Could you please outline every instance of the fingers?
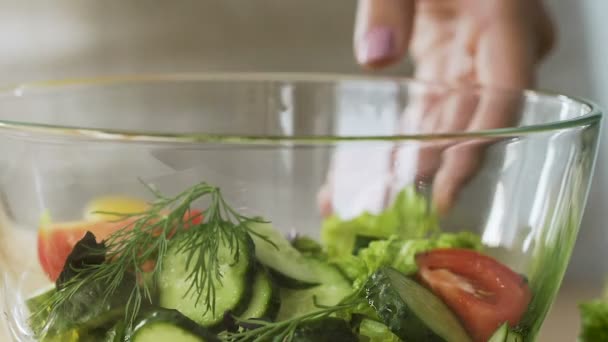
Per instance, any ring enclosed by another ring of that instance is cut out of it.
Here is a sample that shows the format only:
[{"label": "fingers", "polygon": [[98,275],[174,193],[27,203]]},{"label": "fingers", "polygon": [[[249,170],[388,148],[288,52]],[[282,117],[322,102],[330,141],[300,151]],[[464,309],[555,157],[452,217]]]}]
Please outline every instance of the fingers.
[{"label": "fingers", "polygon": [[[482,91],[479,104],[467,130],[480,130],[513,126],[517,122],[521,97],[517,89],[530,87],[534,81],[534,66],[538,57],[535,44],[530,38],[530,30],[525,26],[530,24],[521,20],[516,10],[510,9],[505,16],[485,28],[484,33],[480,38],[476,59],[476,73],[479,83],[489,87]],[[465,145],[457,145],[445,151],[440,171],[436,175],[433,188],[433,197],[439,211],[443,213],[447,212],[452,206],[460,189],[473,177],[481,163],[485,149],[491,141],[469,143]],[[492,87],[497,87],[514,90],[497,90]]]},{"label": "fingers", "polygon": [[528,6],[522,5],[520,1],[510,1],[506,2],[499,2],[508,4],[493,10],[500,11],[501,15],[492,22],[483,27],[483,33],[479,39],[475,64],[479,84],[486,86],[513,89],[527,88],[533,85],[536,60],[538,59],[538,38],[535,33],[534,24],[528,18]]},{"label": "fingers", "polygon": [[[419,133],[427,134],[452,133],[466,130],[476,108],[478,100],[478,92],[472,88],[458,86],[474,83],[474,66],[471,48],[471,41],[475,34],[475,26],[469,20],[461,20],[455,28],[448,28],[443,33],[437,32],[435,36],[427,35],[427,43],[417,37],[418,53],[426,52],[426,54],[420,54],[416,72],[417,78],[439,81],[449,85],[453,85],[454,89],[447,87],[441,87],[431,99],[434,105],[426,107],[431,109],[423,114],[423,124],[419,126]],[[446,140],[421,143],[418,153],[416,183],[431,183],[442,162],[442,152],[455,142]],[[417,29],[429,31],[426,27],[417,25]],[[429,88],[427,92],[433,92]]]},{"label": "fingers", "polygon": [[539,61],[546,57],[553,48],[555,46],[557,33],[552,19],[542,1],[533,1],[533,6],[535,6],[533,13],[536,13],[536,23],[538,35],[538,46],[537,48]]},{"label": "fingers", "polygon": [[474,143],[469,144],[464,144],[456,145],[446,150],[443,154],[443,164],[437,173],[433,184],[432,195],[435,206],[440,214],[446,214],[452,207],[461,189],[477,171],[482,162],[482,145]]},{"label": "fingers", "polygon": [[331,181],[329,180],[324,184],[323,184],[317,195],[317,202],[321,216],[325,218],[331,216],[333,212],[332,200],[331,195],[332,188]]},{"label": "fingers", "polygon": [[[478,95],[465,89],[446,93],[439,109],[437,124],[432,131],[427,132],[436,134],[441,133],[452,133],[466,130],[476,109],[478,102]],[[447,148],[455,142],[446,140],[422,144],[418,156],[418,164],[417,181],[428,181],[432,180],[439,168],[442,162],[441,153]]]},{"label": "fingers", "polygon": [[[452,207],[455,202],[460,191],[478,171],[482,164],[486,150],[489,146],[497,141],[496,139],[482,139],[455,145],[444,151],[441,167],[435,177],[433,185],[433,199],[437,209],[442,214],[447,213]],[[498,128],[513,127],[518,120],[522,102],[521,92],[515,91],[502,91],[489,89],[482,92],[475,115],[466,129],[470,131],[475,131]]]},{"label": "fingers", "polygon": [[357,10],[354,38],[355,55],[358,63],[365,67],[374,69],[383,67],[398,61],[405,55],[411,37],[414,17],[414,0],[359,0]]}]

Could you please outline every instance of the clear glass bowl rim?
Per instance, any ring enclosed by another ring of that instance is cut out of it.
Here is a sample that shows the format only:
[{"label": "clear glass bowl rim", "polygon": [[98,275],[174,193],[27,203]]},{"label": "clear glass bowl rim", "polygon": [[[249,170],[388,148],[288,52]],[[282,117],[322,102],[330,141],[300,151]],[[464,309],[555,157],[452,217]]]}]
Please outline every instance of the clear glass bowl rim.
[{"label": "clear glass bowl rim", "polygon": [[[574,118],[547,123],[524,126],[460,132],[455,133],[360,136],[312,135],[241,135],[211,134],[203,132],[180,134],[139,130],[122,130],[47,124],[0,119],[0,130],[23,133],[52,135],[67,138],[84,138],[102,140],[131,142],[138,141],[166,143],[196,143],[215,142],[238,143],[274,143],[324,144],[345,141],[421,141],[451,139],[506,138],[544,132],[561,130],[590,125],[601,121],[602,115],[600,107],[592,101],[580,97],[565,95],[549,91],[524,89],[522,94],[544,96],[581,104],[587,108],[587,112]],[[249,81],[256,82],[300,82],[337,83],[350,81],[376,83],[398,83],[402,85],[417,85],[455,91],[481,91],[485,89],[495,92],[513,93],[523,91],[474,85],[468,86],[451,86],[444,84],[424,81],[408,77],[397,77],[324,73],[272,72],[189,72],[185,73],[166,73],[105,76],[87,78],[51,80],[25,83],[0,88],[0,106],[3,98],[28,96],[28,91],[35,90],[39,93],[45,91],[69,91],[70,87],[99,86],[107,86],[136,83],[183,82],[193,81],[204,82],[222,81],[229,82]]]}]

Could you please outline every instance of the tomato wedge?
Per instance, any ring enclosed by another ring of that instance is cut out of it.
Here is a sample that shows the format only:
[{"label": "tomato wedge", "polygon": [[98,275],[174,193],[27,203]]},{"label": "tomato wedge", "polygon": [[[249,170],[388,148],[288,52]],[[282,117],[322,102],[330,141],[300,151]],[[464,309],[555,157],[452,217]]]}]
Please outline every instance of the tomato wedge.
[{"label": "tomato wedge", "polygon": [[[76,243],[90,230],[95,236],[98,242],[102,241],[118,230],[127,227],[128,230],[137,217],[133,217],[125,220],[117,221],[82,221],[42,225],[38,231],[37,244],[39,262],[43,270],[47,275],[51,281],[55,281],[61,272],[68,257]],[[202,215],[200,211],[192,210],[183,218],[187,226],[199,224],[202,220]]]},{"label": "tomato wedge", "polygon": [[476,341],[487,341],[500,326],[507,321],[512,328],[518,323],[526,310],[532,296],[528,284],[523,277],[492,258],[472,250],[458,249],[438,249],[416,255],[416,262],[419,268],[418,275],[422,282],[427,286],[451,308],[456,313],[471,336]]}]

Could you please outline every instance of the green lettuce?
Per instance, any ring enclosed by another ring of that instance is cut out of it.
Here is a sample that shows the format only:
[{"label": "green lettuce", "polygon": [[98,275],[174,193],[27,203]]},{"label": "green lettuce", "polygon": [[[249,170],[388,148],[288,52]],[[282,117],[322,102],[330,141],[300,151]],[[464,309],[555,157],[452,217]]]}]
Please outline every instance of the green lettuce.
[{"label": "green lettuce", "polygon": [[579,341],[582,342],[608,341],[608,286],[603,290],[603,295],[599,298],[581,303],[579,306],[581,317],[581,330],[579,336]]},{"label": "green lettuce", "polygon": [[413,187],[408,187],[400,192],[391,206],[382,212],[376,215],[365,213],[351,220],[342,220],[335,216],[329,218],[324,222],[321,233],[321,238],[326,250],[326,255],[329,261],[338,266],[347,277],[352,281],[356,289],[363,284],[369,276],[379,268],[385,266],[391,266],[405,274],[411,274],[418,270],[414,259],[416,254],[438,248],[465,248],[481,250],[482,246],[479,236],[470,232],[450,233],[440,233],[439,224],[439,218],[435,211],[431,209],[425,197],[417,193]]},{"label": "green lettuce", "polygon": [[608,302],[602,299],[595,300],[583,303],[579,306],[581,314],[581,332],[578,341],[585,342],[608,341]]},{"label": "green lettuce", "polygon": [[463,248],[481,250],[482,246],[481,240],[479,236],[470,232],[462,232],[458,233],[444,233],[432,238],[410,239],[403,239],[396,235],[394,235],[385,240],[380,240],[371,242],[368,247],[360,250],[358,254],[332,260],[338,266],[347,277],[352,280],[355,288],[358,288],[363,285],[369,276],[381,267],[390,266],[405,274],[411,274],[417,272],[417,266],[415,262],[415,255],[424,252],[439,248]]},{"label": "green lettuce", "polygon": [[370,241],[388,238],[395,235],[403,239],[411,239],[422,238],[433,232],[437,232],[439,228],[438,217],[425,198],[416,192],[413,187],[408,187],[400,192],[391,206],[377,215],[366,212],[359,216],[350,220],[343,220],[334,215],[324,221],[321,232],[321,240],[327,251],[329,259],[347,257],[357,251],[358,237]]}]

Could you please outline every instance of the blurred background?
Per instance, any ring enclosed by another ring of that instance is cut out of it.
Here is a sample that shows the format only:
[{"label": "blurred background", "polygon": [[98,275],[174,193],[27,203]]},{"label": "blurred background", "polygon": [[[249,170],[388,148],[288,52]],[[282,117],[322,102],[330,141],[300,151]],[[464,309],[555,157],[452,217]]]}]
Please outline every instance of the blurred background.
[{"label": "blurred background", "polygon": [[[289,71],[361,73],[352,56],[351,38],[356,2],[352,0],[325,1],[321,0],[266,0],[244,1],[233,0],[211,1],[182,0],[164,1],[139,0],[123,1],[79,1],[61,0],[32,2],[12,0],[0,0],[0,83],[7,84],[33,80],[115,74],[150,72],[220,71]],[[605,39],[608,35],[608,22],[604,19],[608,10],[608,0],[546,0],[556,22],[559,39],[556,49],[540,69],[539,88],[590,98],[602,105],[608,105],[608,66],[604,52]],[[578,302],[598,295],[607,276],[608,236],[604,229],[605,200],[608,189],[607,165],[608,147],[604,138],[581,232],[561,295],[545,328],[542,341],[574,341],[578,328]],[[410,69],[406,62],[383,73],[407,75]]]}]

